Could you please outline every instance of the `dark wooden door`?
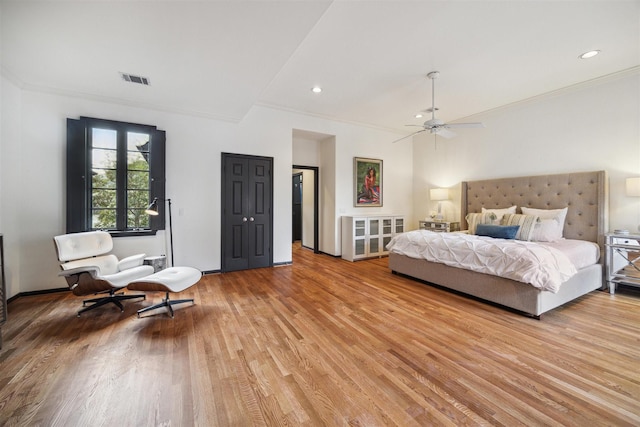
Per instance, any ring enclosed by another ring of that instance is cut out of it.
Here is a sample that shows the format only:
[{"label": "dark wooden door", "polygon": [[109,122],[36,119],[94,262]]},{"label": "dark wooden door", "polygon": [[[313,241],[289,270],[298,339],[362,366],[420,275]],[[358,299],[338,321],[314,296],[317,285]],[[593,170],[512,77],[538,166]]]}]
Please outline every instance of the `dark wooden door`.
[{"label": "dark wooden door", "polygon": [[302,240],[302,173],[298,173],[292,176],[292,242]]},{"label": "dark wooden door", "polygon": [[222,160],[222,268],[223,272],[273,266],[272,248],[273,242],[272,229],[273,225],[272,210],[272,158],[260,157],[222,153]]}]

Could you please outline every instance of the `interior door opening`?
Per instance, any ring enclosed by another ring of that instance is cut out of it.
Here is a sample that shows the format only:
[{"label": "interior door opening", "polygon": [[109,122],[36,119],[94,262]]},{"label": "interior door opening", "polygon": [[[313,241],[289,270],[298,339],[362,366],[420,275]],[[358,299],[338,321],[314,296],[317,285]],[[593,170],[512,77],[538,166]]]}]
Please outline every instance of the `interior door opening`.
[{"label": "interior door opening", "polygon": [[[306,248],[313,249],[314,253],[319,253],[319,168],[312,166],[294,165],[292,173],[292,241],[297,242],[296,228],[299,228],[300,233],[299,238],[301,246]],[[299,180],[295,179],[298,175]]]}]

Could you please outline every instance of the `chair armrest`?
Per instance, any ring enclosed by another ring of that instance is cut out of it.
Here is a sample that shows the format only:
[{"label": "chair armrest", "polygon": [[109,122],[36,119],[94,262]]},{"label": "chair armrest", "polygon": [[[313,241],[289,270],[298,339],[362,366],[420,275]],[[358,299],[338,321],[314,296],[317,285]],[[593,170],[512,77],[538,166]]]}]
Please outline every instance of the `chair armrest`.
[{"label": "chair armrest", "polygon": [[142,265],[146,256],[147,255],[143,253],[141,254],[134,255],[124,258],[118,262],[118,271],[122,271],[125,270]]},{"label": "chair armrest", "polygon": [[99,273],[99,267],[95,266],[83,266],[81,267],[77,267],[72,269],[64,270],[58,273],[58,276],[70,277],[71,276],[83,273],[89,273],[93,278],[97,277]]}]

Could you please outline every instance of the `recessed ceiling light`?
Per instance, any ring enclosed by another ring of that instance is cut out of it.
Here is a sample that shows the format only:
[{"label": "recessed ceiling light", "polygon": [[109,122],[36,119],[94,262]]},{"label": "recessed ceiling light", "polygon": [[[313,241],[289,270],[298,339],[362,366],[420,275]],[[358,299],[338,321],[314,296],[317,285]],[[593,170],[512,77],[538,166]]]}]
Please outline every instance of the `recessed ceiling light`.
[{"label": "recessed ceiling light", "polygon": [[420,113],[418,113],[413,117],[417,118],[421,118],[424,116]]},{"label": "recessed ceiling light", "polygon": [[310,90],[314,93],[320,93],[322,92],[322,88],[318,86],[315,86]]},{"label": "recessed ceiling light", "polygon": [[600,52],[600,50],[592,50],[579,55],[580,60],[581,59],[586,59],[591,58],[599,54]]}]

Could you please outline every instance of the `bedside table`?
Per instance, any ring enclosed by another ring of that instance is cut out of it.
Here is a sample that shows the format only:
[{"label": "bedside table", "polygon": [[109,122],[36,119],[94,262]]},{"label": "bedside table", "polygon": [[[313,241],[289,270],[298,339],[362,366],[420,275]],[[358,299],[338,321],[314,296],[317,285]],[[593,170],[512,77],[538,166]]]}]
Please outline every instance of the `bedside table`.
[{"label": "bedside table", "polygon": [[[605,247],[606,255],[605,259],[606,275],[606,279],[609,286],[610,295],[615,293],[616,284],[621,284],[631,286],[640,287],[640,234],[607,233],[605,236]],[[619,267],[620,264],[625,266]]]},{"label": "bedside table", "polygon": [[438,221],[432,220],[434,221],[425,221],[419,220],[419,229],[423,230],[427,230],[437,232],[447,232],[460,231],[460,222]]}]

